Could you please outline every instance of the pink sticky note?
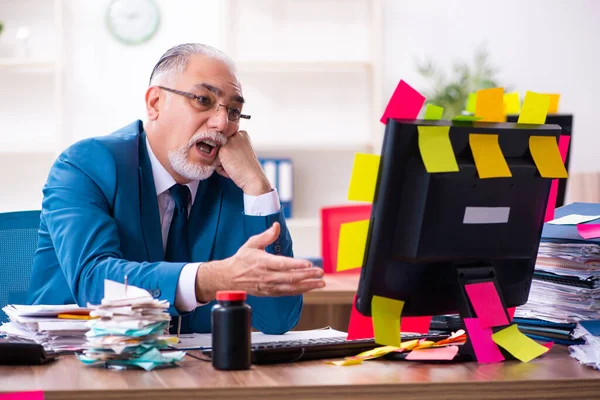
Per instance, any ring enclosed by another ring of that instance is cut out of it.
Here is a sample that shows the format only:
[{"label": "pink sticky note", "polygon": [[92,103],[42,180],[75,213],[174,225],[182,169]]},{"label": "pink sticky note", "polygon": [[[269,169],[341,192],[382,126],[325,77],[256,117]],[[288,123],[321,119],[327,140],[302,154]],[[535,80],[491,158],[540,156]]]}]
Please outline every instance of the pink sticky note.
[{"label": "pink sticky note", "polygon": [[423,316],[419,317],[401,317],[401,332],[407,332],[427,334],[429,331],[430,324],[432,317],[430,316]]},{"label": "pink sticky note", "polygon": [[491,328],[482,328],[478,318],[464,318],[464,321],[467,332],[467,336],[470,341],[476,356],[478,363],[494,363],[503,361],[504,359],[497,345],[492,341],[492,332]]},{"label": "pink sticky note", "polygon": [[552,349],[554,342],[546,342],[541,345],[549,349],[550,350]]},{"label": "pink sticky note", "polygon": [[514,318],[515,313],[516,309],[516,307],[511,307],[507,308],[507,310],[509,316],[511,322]]},{"label": "pink sticky note", "polygon": [[[554,212],[555,210],[558,192],[558,179],[554,179],[551,184],[551,188],[548,200],[544,222],[550,221],[554,219]],[[558,145],[561,156],[563,163],[566,162],[566,159],[569,147],[571,137],[567,135],[561,135],[559,139]]]},{"label": "pink sticky note", "polygon": [[577,230],[580,236],[584,239],[589,239],[600,238],[600,224],[578,224],[577,226]]},{"label": "pink sticky note", "polygon": [[509,324],[505,310],[503,307],[493,282],[485,282],[481,283],[471,284],[464,285],[468,296],[482,327],[484,328],[491,327],[501,326]]},{"label": "pink sticky note", "polygon": [[29,392],[19,392],[0,394],[0,400],[44,400],[44,391],[31,391]]},{"label": "pink sticky note", "polygon": [[374,338],[374,332],[372,318],[362,315],[356,308],[356,303],[357,299],[356,294],[354,297],[348,329],[348,333],[347,340],[366,339],[370,338]]},{"label": "pink sticky note", "polygon": [[418,350],[413,350],[406,356],[406,360],[451,360],[455,357],[459,350],[458,346],[446,346],[444,347],[430,348]]},{"label": "pink sticky note", "polygon": [[390,100],[380,121],[386,125],[388,118],[407,119],[416,119],[425,101],[425,97],[423,96],[405,82],[402,79],[397,86]]}]

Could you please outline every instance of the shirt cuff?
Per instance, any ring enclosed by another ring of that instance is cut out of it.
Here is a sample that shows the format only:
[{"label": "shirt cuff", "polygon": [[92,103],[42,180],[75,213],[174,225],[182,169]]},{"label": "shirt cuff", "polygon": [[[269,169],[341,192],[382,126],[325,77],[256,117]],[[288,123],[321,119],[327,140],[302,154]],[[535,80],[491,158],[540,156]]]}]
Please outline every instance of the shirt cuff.
[{"label": "shirt cuff", "polygon": [[279,212],[281,207],[279,197],[276,189],[271,190],[273,191],[257,196],[244,194],[244,214],[251,216],[262,216],[274,214]]},{"label": "shirt cuff", "polygon": [[209,303],[199,303],[196,299],[196,277],[199,266],[203,263],[199,262],[197,263],[190,263],[185,265],[181,270],[176,290],[175,305],[176,309],[181,312],[189,312],[200,306],[204,305]]}]

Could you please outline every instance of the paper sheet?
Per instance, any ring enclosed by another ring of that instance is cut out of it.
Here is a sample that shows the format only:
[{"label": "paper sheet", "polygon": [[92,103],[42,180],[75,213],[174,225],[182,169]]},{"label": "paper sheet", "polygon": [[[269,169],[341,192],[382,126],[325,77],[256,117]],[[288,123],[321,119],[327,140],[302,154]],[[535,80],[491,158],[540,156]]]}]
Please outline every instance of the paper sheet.
[{"label": "paper sheet", "polygon": [[468,94],[465,110],[469,113],[473,113],[473,115],[476,111],[476,100],[477,96],[476,92],[473,92]]},{"label": "paper sheet", "polygon": [[492,339],[492,332],[491,328],[482,328],[478,319],[479,318],[464,318],[465,326],[467,331],[468,339],[471,343],[478,362],[483,364],[486,363],[495,363],[505,360],[497,346]]},{"label": "paper sheet", "polygon": [[337,271],[344,271],[362,267],[368,234],[370,220],[361,220],[359,221],[349,222],[341,224],[339,238],[337,262]]},{"label": "paper sheet", "polygon": [[355,156],[348,193],[348,200],[355,201],[359,201],[372,202],[374,197],[378,172],[380,161],[380,155],[357,153]]},{"label": "paper sheet", "polygon": [[428,334],[432,317],[430,316],[420,316],[418,317],[401,317],[401,323],[402,331],[404,332],[417,333]]},{"label": "paper sheet", "polygon": [[397,86],[392,96],[380,121],[386,125],[388,118],[405,119],[416,119],[425,101],[425,97],[423,96],[405,82],[401,80]]},{"label": "paper sheet", "polygon": [[449,136],[450,126],[418,126],[418,144],[422,159],[425,165],[427,172],[431,173],[452,172],[458,172],[459,169]]},{"label": "paper sheet", "polygon": [[495,343],[507,351],[516,358],[523,362],[528,362],[545,353],[550,349],[539,344],[522,333],[518,329],[517,324],[514,324],[509,327],[502,330],[492,335],[492,338]]},{"label": "paper sheet", "polygon": [[567,178],[568,176],[567,172],[561,157],[555,137],[551,136],[530,136],[529,141],[529,148],[536,165],[541,176],[545,178]]},{"label": "paper sheet", "polygon": [[595,220],[600,218],[600,215],[586,215],[574,214],[570,214],[559,218],[558,218],[548,222],[548,223],[558,225],[576,225]]},{"label": "paper sheet", "polygon": [[372,301],[372,317],[376,343],[384,345],[400,347],[400,319],[404,303],[403,301],[377,296],[373,296]]},{"label": "paper sheet", "polygon": [[520,107],[521,109],[519,93],[517,92],[512,92],[504,94],[504,99],[505,113],[509,115],[515,115],[520,113]]},{"label": "paper sheet", "polygon": [[[556,205],[558,193],[558,189],[559,181],[556,179],[554,179],[551,184],[551,188],[548,200],[544,222],[550,221],[554,219],[554,213]],[[559,139],[559,150],[563,163],[566,163],[567,156],[570,142],[570,135],[561,135]]]},{"label": "paper sheet", "polygon": [[441,120],[443,114],[444,108],[442,107],[431,104],[427,104],[425,111],[424,118],[426,120]]},{"label": "paper sheet", "polygon": [[502,177],[511,177],[512,175],[498,142],[498,135],[494,134],[469,134],[469,141],[478,173],[480,179]]},{"label": "paper sheet", "polygon": [[348,328],[348,332],[347,339],[350,340],[374,338],[374,334],[372,318],[362,315],[356,308],[357,297],[355,294],[353,301],[349,323]]},{"label": "paper sheet", "polygon": [[518,123],[529,124],[544,124],[550,103],[550,96],[548,95],[527,91],[523,103],[520,115],[519,114]]},{"label": "paper sheet", "polygon": [[554,114],[558,113],[560,94],[547,94],[550,96],[550,100],[547,113],[550,114]]},{"label": "paper sheet", "polygon": [[484,282],[482,283],[469,284],[465,285],[465,289],[482,328],[501,326],[509,324],[506,313],[502,305],[499,295],[493,282]]},{"label": "paper sheet", "polygon": [[446,346],[444,347],[438,347],[419,350],[413,350],[406,356],[406,360],[410,360],[414,361],[419,360],[425,361],[426,360],[451,360],[455,357],[459,350],[458,346]]},{"label": "paper sheet", "polygon": [[504,122],[506,119],[504,111],[504,88],[493,88],[489,89],[484,89],[477,91],[476,102],[476,107],[475,116],[482,117],[481,122]]},{"label": "paper sheet", "polygon": [[578,225],[577,226],[577,230],[580,236],[584,239],[590,239],[599,238],[600,236],[600,224],[580,224]]}]

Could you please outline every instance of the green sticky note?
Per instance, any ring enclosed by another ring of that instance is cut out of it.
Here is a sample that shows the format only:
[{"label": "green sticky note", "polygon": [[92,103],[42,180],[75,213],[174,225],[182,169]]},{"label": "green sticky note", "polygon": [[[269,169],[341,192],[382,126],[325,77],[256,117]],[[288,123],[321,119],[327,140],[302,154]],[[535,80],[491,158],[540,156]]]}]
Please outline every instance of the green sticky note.
[{"label": "green sticky note", "polygon": [[520,99],[518,92],[508,93],[504,94],[504,99],[505,113],[511,115],[515,115],[519,114],[521,110]]},{"label": "green sticky note", "polygon": [[492,340],[499,346],[507,351],[516,358],[523,362],[528,362],[545,353],[549,350],[548,348],[539,344],[519,331],[517,325],[514,324],[509,327],[502,330],[492,335]]},{"label": "green sticky note", "polygon": [[506,119],[504,111],[504,88],[492,88],[490,89],[485,89],[477,91],[476,104],[476,108],[475,115],[481,117],[482,117],[482,122],[504,122]]},{"label": "green sticky note", "polygon": [[375,190],[378,171],[380,160],[380,156],[372,154],[367,154],[357,153],[355,156],[348,194],[348,200],[371,202],[373,201]]},{"label": "green sticky note", "polygon": [[341,224],[340,229],[340,233],[338,242],[337,271],[343,271],[361,267],[363,261],[369,227],[369,220],[359,220],[361,221],[350,222]]},{"label": "green sticky note", "polygon": [[427,104],[424,117],[425,120],[441,120],[443,114],[444,108],[442,107],[431,104]]},{"label": "green sticky note", "polygon": [[464,121],[472,122],[481,120],[482,118],[480,117],[468,115],[460,115],[453,118],[452,117],[452,121],[459,121],[457,122]]},{"label": "green sticky note", "polygon": [[403,301],[391,299],[374,295],[372,298],[372,319],[375,337],[375,342],[382,345],[399,347],[401,346],[400,335],[400,319],[404,303]]},{"label": "green sticky note", "polygon": [[418,126],[418,144],[421,155],[426,168],[427,172],[431,173],[450,172],[458,172],[459,168],[454,154],[449,136],[450,126]]},{"label": "green sticky note", "polygon": [[529,124],[544,124],[545,122],[551,99],[549,95],[527,91],[525,96],[520,114],[518,119],[518,123]]},{"label": "green sticky note", "polygon": [[465,110],[470,113],[475,113],[476,111],[476,102],[477,94],[474,92],[468,94],[466,106]]},{"label": "green sticky note", "polygon": [[529,141],[529,146],[531,154],[540,174],[544,178],[567,178],[568,174],[563,162],[555,136],[530,136]]},{"label": "green sticky note", "polygon": [[500,147],[497,134],[469,134],[469,141],[478,174],[480,179],[503,177],[511,177],[512,175]]}]

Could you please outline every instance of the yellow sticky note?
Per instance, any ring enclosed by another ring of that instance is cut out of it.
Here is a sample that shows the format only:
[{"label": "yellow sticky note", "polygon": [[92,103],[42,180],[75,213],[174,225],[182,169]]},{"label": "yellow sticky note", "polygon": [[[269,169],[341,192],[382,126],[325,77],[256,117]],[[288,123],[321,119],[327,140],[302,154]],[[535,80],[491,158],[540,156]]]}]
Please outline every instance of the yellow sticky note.
[{"label": "yellow sticky note", "polygon": [[544,124],[545,122],[550,103],[550,96],[546,94],[543,94],[527,91],[523,103],[520,115],[519,114],[518,123],[529,124]]},{"label": "yellow sticky note", "polygon": [[514,324],[509,327],[502,330],[492,335],[492,340],[499,346],[507,351],[516,358],[523,362],[528,362],[550,350],[547,347],[543,346],[521,333],[518,329],[517,325]]},{"label": "yellow sticky note", "polygon": [[418,126],[418,144],[421,155],[426,168],[427,172],[431,173],[446,172],[458,172],[459,168],[454,153],[449,136],[450,126]]},{"label": "yellow sticky note", "polygon": [[358,221],[341,224],[338,245],[337,271],[343,271],[356,268],[360,268],[362,265],[369,227],[369,220],[362,220]]},{"label": "yellow sticky note", "polygon": [[374,197],[375,190],[378,171],[380,160],[380,156],[372,154],[367,154],[357,153],[355,156],[348,194],[348,200],[372,202]]},{"label": "yellow sticky note", "polygon": [[470,113],[475,113],[476,111],[476,100],[477,94],[474,92],[468,94],[468,96],[465,110]]},{"label": "yellow sticky note", "polygon": [[424,340],[426,341],[422,341],[413,349],[416,350],[425,349],[433,347],[435,344],[436,343],[432,341],[428,341]]},{"label": "yellow sticky note", "polygon": [[490,89],[485,89],[477,91],[476,100],[476,108],[475,115],[482,118],[481,122],[503,122],[506,120],[504,112],[504,88],[494,88]]},{"label": "yellow sticky note", "polygon": [[355,358],[359,358],[364,360],[368,360],[381,357],[387,354],[400,349],[399,347],[393,346],[383,346],[367,351],[363,352],[353,357]]},{"label": "yellow sticky note", "polygon": [[511,177],[512,175],[499,145],[497,134],[469,134],[469,141],[478,174],[481,179],[501,177]]},{"label": "yellow sticky note", "polygon": [[337,361],[326,361],[325,363],[334,365],[339,366],[344,366],[357,365],[362,364],[363,360],[364,359],[358,358],[350,358],[350,357],[343,360]]},{"label": "yellow sticky note", "polygon": [[519,114],[521,110],[520,99],[518,91],[510,93],[504,94],[504,98],[505,114]]},{"label": "yellow sticky note", "polygon": [[443,114],[444,108],[442,107],[431,104],[427,104],[424,116],[425,121],[426,120],[441,120]]},{"label": "yellow sticky note", "polygon": [[404,303],[403,301],[386,298],[374,295],[372,299],[372,305],[371,309],[373,325],[375,337],[375,342],[383,345],[401,347],[400,336],[400,318]]},{"label": "yellow sticky note", "polygon": [[550,101],[547,113],[550,114],[554,114],[558,113],[558,109],[560,97],[560,94],[548,94],[550,97]]},{"label": "yellow sticky note", "polygon": [[529,141],[529,148],[535,163],[541,176],[545,178],[567,178],[568,174],[565,167],[560,154],[557,143],[556,138],[552,136],[530,136]]}]

